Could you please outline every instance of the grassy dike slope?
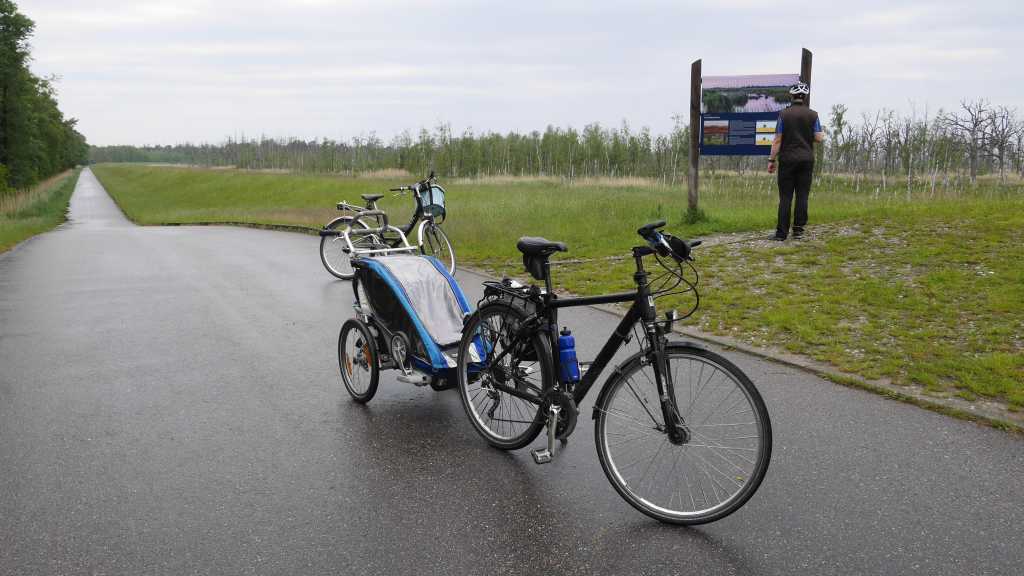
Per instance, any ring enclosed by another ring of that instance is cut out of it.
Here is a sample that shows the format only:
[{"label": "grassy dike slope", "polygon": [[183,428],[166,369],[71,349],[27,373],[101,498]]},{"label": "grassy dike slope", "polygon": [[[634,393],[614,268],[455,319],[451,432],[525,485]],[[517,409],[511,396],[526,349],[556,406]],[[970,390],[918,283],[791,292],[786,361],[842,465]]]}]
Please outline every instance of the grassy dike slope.
[{"label": "grassy dike slope", "polygon": [[43,182],[30,190],[7,196],[0,197],[0,253],[4,252],[25,239],[49,230],[65,221],[68,203],[78,178],[79,169],[58,175]]},{"label": "grassy dike slope", "polygon": [[[843,181],[833,187],[819,185],[811,199],[812,228],[807,241],[780,244],[739,236],[737,241],[699,249],[697,265],[701,273],[701,310],[691,321],[709,332],[732,336],[755,345],[774,345],[864,376],[923,386],[932,395],[992,399],[1016,411],[1024,407],[1024,194],[1019,187],[982,186],[969,193],[941,193],[924,186],[907,192],[905,187],[883,192],[864,184],[860,193]],[[654,218],[667,218],[671,232],[690,237],[773,228],[776,198],[771,179],[761,176],[705,178],[701,202],[710,219],[694,226],[684,223],[683,190],[641,183],[616,182],[564,185],[556,181],[532,179],[447,183],[450,220],[444,224],[461,260],[501,274],[523,275],[514,240],[522,235],[541,235],[568,243],[574,263],[555,267],[556,283],[577,294],[593,294],[630,287],[631,262],[619,259],[636,242],[635,227]],[[380,192],[405,181],[102,164],[93,170],[131,219],[144,224],[216,222],[238,222],[319,226],[333,216],[336,200],[358,201],[359,192]],[[387,198],[382,205],[401,222],[412,212],[409,198]],[[691,300],[670,296],[660,306],[688,309]]]}]

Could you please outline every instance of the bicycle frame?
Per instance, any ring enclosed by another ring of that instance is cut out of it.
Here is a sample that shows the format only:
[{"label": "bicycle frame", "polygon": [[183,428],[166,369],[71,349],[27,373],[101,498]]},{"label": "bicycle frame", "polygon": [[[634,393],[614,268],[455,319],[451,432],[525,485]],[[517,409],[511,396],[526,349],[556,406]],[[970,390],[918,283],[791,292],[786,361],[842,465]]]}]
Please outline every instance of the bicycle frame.
[{"label": "bicycle frame", "polygon": [[632,252],[638,269],[634,276],[638,288],[636,291],[596,296],[556,299],[552,294],[549,262],[544,262],[544,272],[545,288],[543,308],[540,314],[546,315],[547,325],[546,331],[550,336],[548,342],[551,347],[555,374],[561,374],[560,357],[556,346],[558,330],[558,320],[557,313],[559,309],[615,303],[633,302],[626,314],[609,337],[578,383],[572,389],[573,398],[578,406],[623,344],[627,342],[634,324],[639,320],[643,326],[647,337],[647,341],[653,344],[651,351],[655,351],[663,333],[656,322],[656,311],[647,281],[648,274],[643,266],[642,257],[653,252],[648,247],[635,247]]},{"label": "bicycle frame", "polygon": [[[539,330],[547,334],[546,345],[550,348],[554,375],[560,374],[560,357],[555,345],[558,332],[557,310],[567,308],[613,303],[634,302],[626,314],[609,337],[581,379],[568,390],[577,406],[581,403],[622,345],[628,341],[633,325],[639,320],[643,328],[649,347],[642,351],[649,362],[655,365],[654,375],[668,434],[673,442],[685,441],[687,433],[674,401],[674,384],[664,360],[665,331],[656,319],[656,306],[647,281],[648,275],[643,265],[642,258],[655,252],[649,247],[633,247],[633,254],[637,268],[634,278],[637,285],[637,291],[596,296],[559,299],[552,295],[549,263],[546,259],[543,264],[543,275],[546,287],[536,318],[546,323],[540,327],[527,323],[521,327],[516,339],[527,337],[533,332]],[[503,388],[504,392],[529,400],[534,400],[513,389]],[[507,350],[494,359],[498,360],[506,354]],[[556,386],[566,384],[559,381]]]},{"label": "bicycle frame", "polygon": [[[414,198],[416,207],[409,223],[403,227],[389,227],[389,228],[402,231],[403,236],[408,236],[416,227],[421,221],[434,223],[434,216],[425,214],[422,205],[419,192],[414,192]],[[376,201],[368,202],[366,206],[360,206],[343,201],[336,204],[336,208],[340,211],[352,212],[357,219],[364,212],[378,209]],[[376,216],[378,226],[382,225],[381,217]],[[394,247],[402,240],[396,239],[392,245]]]}]

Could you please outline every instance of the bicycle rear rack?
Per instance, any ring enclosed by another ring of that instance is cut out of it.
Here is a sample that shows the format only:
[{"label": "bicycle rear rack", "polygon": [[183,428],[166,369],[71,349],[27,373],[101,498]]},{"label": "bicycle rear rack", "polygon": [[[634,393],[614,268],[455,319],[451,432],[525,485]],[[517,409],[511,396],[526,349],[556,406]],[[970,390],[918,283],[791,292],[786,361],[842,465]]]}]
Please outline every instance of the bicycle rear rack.
[{"label": "bicycle rear rack", "polygon": [[498,300],[505,298],[514,302],[521,302],[521,307],[531,311],[538,304],[538,300],[542,292],[538,287],[530,285],[523,285],[513,280],[506,278],[500,281],[487,281],[483,282],[484,288],[484,296],[478,303],[478,307],[482,302],[493,300]]}]

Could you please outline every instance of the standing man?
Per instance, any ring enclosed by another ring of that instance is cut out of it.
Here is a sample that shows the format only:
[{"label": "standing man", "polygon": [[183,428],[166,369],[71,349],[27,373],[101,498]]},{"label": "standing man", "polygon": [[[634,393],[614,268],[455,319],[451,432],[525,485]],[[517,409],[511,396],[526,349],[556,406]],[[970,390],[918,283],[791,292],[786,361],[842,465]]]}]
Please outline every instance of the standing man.
[{"label": "standing man", "polygon": [[779,207],[776,233],[773,239],[780,242],[786,239],[790,228],[790,211],[795,191],[796,201],[792,229],[793,239],[802,238],[808,218],[808,198],[811,186],[814,163],[814,142],[823,142],[824,136],[817,113],[805,104],[809,94],[809,86],[801,81],[789,90],[793,104],[780,112],[776,128],[776,134],[770,153],[768,169],[769,173],[775,172],[778,161]]}]

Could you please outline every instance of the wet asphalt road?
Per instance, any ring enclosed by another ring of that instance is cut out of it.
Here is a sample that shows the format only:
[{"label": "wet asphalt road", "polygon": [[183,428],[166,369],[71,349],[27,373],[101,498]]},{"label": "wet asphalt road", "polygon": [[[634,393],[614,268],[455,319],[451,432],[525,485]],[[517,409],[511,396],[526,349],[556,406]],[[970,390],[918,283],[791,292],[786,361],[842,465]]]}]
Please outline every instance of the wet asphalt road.
[{"label": "wet asphalt road", "polygon": [[[487,447],[467,422],[455,391],[438,393],[398,382],[385,372],[378,395],[367,407],[351,403],[337,376],[336,331],[350,313],[350,287],[326,274],[318,260],[317,237],[225,227],[139,228],[126,221],[89,171],[85,171],[71,202],[71,222],[0,256],[0,575],[81,574],[1020,574],[1024,551],[1024,439],[832,384],[798,371],[728,352],[762,389],[773,420],[775,447],[767,479],[749,504],[728,519],[697,528],[664,527],[633,510],[610,488],[597,461],[590,421],[584,417],[567,447],[550,466],[535,466],[526,450],[506,454]],[[575,329],[581,356],[592,357],[616,321],[598,310],[577,310],[562,316]],[[479,296],[479,277],[460,273],[459,280],[473,302]]]}]

